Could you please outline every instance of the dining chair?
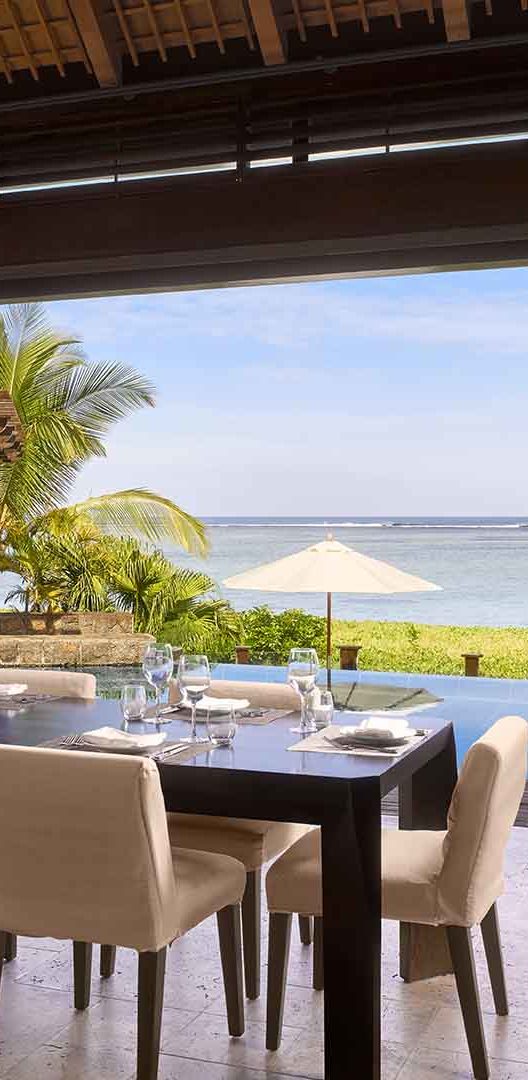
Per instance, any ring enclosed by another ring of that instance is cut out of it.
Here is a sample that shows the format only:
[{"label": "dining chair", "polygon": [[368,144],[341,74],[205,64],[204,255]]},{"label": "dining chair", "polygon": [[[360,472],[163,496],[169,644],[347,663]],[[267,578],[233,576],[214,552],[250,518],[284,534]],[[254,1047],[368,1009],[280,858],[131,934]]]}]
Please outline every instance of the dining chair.
[{"label": "dining chair", "polygon": [[[17,668],[8,668],[0,667],[0,684],[26,684],[29,692],[45,694],[58,697],[94,700],[96,693],[96,679],[93,674],[60,670],[53,670]],[[17,953],[17,946],[16,935],[6,933],[2,952],[5,960],[9,961],[15,958]]]},{"label": "dining chair", "polygon": [[[400,922],[445,926],[475,1079],[488,1080],[489,1069],[472,945],[471,928],[480,924],[497,1015],[508,1015],[508,1006],[496,902],[503,889],[503,868],[506,844],[525,788],[528,725],[522,717],[510,716],[501,719],[467,751],[450,806],[446,831],[426,831],[382,830],[382,917]],[[280,1045],[292,912],[315,916],[314,965],[314,987],[323,990],[321,838],[320,829],[303,837],[275,862],[267,874],[266,885],[270,920],[266,1046],[273,1051]]]},{"label": "dining chair", "polygon": [[36,669],[24,668],[10,668],[0,667],[0,684],[26,684],[30,693],[37,693],[66,698],[93,700],[96,695],[96,679],[94,675],[89,673],[65,670]]},{"label": "dining chair", "polygon": [[[219,853],[232,856],[243,862],[247,873],[247,881],[242,904],[242,914],[245,982],[247,998],[256,999],[260,993],[261,944],[261,882],[263,865],[277,856],[308,831],[311,826],[278,822],[220,817],[206,817],[202,815],[168,813],[170,840],[175,846]],[[253,708],[266,707],[272,709],[299,710],[299,698],[287,684],[245,681],[213,680],[208,691],[210,697],[247,699]],[[304,945],[311,942],[311,919],[300,916],[299,923],[301,939]],[[112,970],[112,958],[103,954],[101,960],[103,975]],[[174,680],[170,689],[170,702],[177,702],[182,696]]]},{"label": "dining chair", "polygon": [[15,933],[36,937],[48,936],[73,941],[76,1008],[85,1009],[90,1001],[91,943],[108,941],[138,951],[137,1080],[156,1080],[157,1075],[167,946],[216,912],[230,1035],[243,1035],[244,1015],[240,914],[240,903],[245,885],[245,867],[234,859],[204,852],[171,850],[159,775],[155,763],[146,758],[53,749],[0,746],[0,924]]}]

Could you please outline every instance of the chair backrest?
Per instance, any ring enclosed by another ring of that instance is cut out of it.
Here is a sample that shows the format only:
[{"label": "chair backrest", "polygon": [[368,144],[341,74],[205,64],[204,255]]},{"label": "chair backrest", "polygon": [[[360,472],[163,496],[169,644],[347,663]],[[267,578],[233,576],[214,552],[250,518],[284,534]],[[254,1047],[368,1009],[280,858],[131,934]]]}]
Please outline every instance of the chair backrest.
[{"label": "chair backrest", "polygon": [[[212,680],[208,691],[208,695],[219,698],[232,698],[249,700],[251,706],[257,708],[264,707],[295,710],[299,709],[299,697],[291,687],[285,683],[280,683],[225,680]],[[182,697],[176,681],[173,679],[170,690],[170,700],[176,702]]]},{"label": "chair backrest", "polygon": [[479,923],[503,890],[503,868],[506,844],[517,814],[526,783],[526,761],[528,738],[528,725],[522,717],[508,716],[499,720],[471,747],[465,757],[448,815],[448,830],[444,843],[444,862],[438,881],[438,899],[443,922],[467,926]]},{"label": "chair backrest", "polygon": [[175,880],[164,805],[158,772],[153,762],[143,758],[39,748],[1,746],[0,757],[0,927],[15,933],[114,944],[154,952],[178,936]]},{"label": "chair backrest", "polygon": [[6,668],[0,667],[0,684],[26,683],[30,692],[49,694],[54,696],[71,698],[94,699],[96,694],[96,679],[93,674],[63,670],[12,668]]}]

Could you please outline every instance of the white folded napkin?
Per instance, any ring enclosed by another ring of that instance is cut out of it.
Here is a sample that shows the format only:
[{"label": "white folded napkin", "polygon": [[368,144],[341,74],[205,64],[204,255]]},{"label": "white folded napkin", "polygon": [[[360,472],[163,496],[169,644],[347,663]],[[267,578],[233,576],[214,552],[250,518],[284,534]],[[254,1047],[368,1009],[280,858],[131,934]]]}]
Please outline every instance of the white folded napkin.
[{"label": "white folded napkin", "polygon": [[248,699],[237,699],[219,698],[208,696],[204,696],[197,705],[197,711],[202,712],[228,713],[233,709],[236,711],[243,710],[249,707],[250,703]]},{"label": "white folded napkin", "polygon": [[83,733],[83,738],[86,742],[95,746],[111,749],[148,749],[153,748],[163,743],[166,739],[166,733],[153,734],[133,734],[109,727],[102,728]]},{"label": "white folded napkin", "polygon": [[11,683],[7,684],[0,684],[0,697],[10,697],[24,693],[28,688],[28,684],[22,684]]}]

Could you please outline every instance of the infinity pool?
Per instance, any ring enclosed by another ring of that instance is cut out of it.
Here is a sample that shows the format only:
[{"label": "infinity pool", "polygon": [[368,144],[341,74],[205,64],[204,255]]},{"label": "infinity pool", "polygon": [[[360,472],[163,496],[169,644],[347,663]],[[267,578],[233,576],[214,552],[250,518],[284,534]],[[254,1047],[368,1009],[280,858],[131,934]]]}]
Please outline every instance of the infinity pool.
[{"label": "infinity pool", "polygon": [[[437,712],[443,707],[442,714],[454,723],[458,757],[460,761],[469,746],[501,716],[516,713],[528,720],[528,680],[515,680],[459,677],[388,672],[348,671],[332,671],[332,680],[336,683],[381,683],[406,689],[424,688],[441,700]],[[285,681],[285,669],[281,667],[226,664],[219,664],[214,667],[214,678],[278,682]],[[144,679],[140,667],[99,667],[91,669],[96,676],[99,696],[119,696],[121,688],[125,683]]]}]

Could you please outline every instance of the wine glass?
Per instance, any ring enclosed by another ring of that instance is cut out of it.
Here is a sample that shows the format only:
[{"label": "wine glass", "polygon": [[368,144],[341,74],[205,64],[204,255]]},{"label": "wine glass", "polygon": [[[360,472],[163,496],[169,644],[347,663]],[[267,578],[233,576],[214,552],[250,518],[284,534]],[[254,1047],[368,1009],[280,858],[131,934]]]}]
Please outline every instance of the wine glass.
[{"label": "wine glass", "polygon": [[143,658],[143,672],[150,685],[154,688],[156,696],[155,714],[153,718],[145,718],[146,722],[157,723],[170,722],[172,718],[169,714],[165,718],[161,714],[161,693],[166,687],[172,675],[174,666],[172,646],[168,644],[153,643],[146,646]]},{"label": "wine glass", "polygon": [[295,648],[290,651],[287,673],[287,680],[290,686],[299,694],[301,701],[301,718],[300,725],[290,730],[305,735],[317,731],[313,718],[309,715],[307,707],[307,699],[315,687],[319,670],[319,663],[316,650],[311,648]]},{"label": "wine glass", "polygon": [[210,669],[208,658],[204,655],[188,655],[184,654],[179,659],[177,675],[178,683],[186,701],[189,701],[191,708],[191,735],[181,741],[195,743],[205,743],[210,740],[206,737],[198,736],[196,728],[196,706],[203,697],[211,682]]}]

